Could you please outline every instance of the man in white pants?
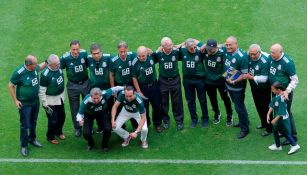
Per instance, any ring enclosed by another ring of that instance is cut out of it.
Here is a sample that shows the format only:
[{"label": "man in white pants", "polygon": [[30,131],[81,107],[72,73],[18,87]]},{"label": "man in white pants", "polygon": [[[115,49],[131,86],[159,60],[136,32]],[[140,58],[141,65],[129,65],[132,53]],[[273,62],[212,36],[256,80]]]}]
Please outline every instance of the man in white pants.
[{"label": "man in white pants", "polygon": [[[137,94],[132,86],[128,86],[124,89],[125,90],[120,92],[116,101],[113,106],[112,111],[112,127],[114,132],[124,139],[124,142],[122,143],[122,147],[124,147],[128,146],[131,139],[132,138],[133,139],[137,137],[139,133],[141,133],[141,137],[140,138],[142,142],[142,148],[148,148],[148,144],[147,139],[148,130],[146,120],[146,112],[143,101],[139,94]],[[138,123],[138,127],[135,131],[130,133],[122,128],[122,126],[126,121],[132,119],[130,118],[134,118]],[[123,103],[123,107],[116,120],[115,122],[115,118],[117,109],[121,103]]]}]

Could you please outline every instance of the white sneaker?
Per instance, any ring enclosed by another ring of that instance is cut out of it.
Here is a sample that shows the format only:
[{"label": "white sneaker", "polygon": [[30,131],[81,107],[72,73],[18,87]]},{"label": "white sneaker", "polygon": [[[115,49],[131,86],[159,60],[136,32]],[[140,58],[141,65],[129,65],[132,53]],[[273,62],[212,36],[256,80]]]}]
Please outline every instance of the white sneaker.
[{"label": "white sneaker", "polygon": [[281,151],[282,149],[282,147],[281,146],[277,147],[276,144],[274,144],[268,147],[270,150],[277,151]]},{"label": "white sneaker", "polygon": [[127,147],[128,146],[131,139],[131,136],[129,134],[128,138],[126,138],[122,144],[122,147]]},{"label": "white sneaker", "polygon": [[148,147],[148,142],[146,141],[142,141],[141,147],[145,149],[149,148]]},{"label": "white sneaker", "polygon": [[288,153],[289,155],[294,153],[300,149],[300,146],[298,144],[294,146],[291,146],[290,151]]}]

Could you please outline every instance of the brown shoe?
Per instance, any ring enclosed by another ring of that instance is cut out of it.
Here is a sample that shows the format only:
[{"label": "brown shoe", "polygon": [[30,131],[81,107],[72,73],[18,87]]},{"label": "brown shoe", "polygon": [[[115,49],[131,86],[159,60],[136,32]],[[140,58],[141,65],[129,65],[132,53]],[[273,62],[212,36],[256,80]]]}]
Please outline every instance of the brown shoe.
[{"label": "brown shoe", "polygon": [[62,135],[58,135],[58,138],[62,139],[60,140],[65,140],[66,138],[64,134],[60,134]]},{"label": "brown shoe", "polygon": [[55,139],[48,139],[46,140],[53,144],[59,144],[59,141]]}]

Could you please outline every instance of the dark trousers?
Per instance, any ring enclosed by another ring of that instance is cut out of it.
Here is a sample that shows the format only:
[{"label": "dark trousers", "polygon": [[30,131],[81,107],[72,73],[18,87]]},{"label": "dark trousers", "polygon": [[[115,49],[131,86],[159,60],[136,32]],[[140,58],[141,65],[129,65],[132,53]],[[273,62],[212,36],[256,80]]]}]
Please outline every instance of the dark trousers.
[{"label": "dark trousers", "polygon": [[21,147],[26,147],[28,146],[28,142],[36,139],[36,127],[39,109],[39,102],[38,102],[32,105],[23,105],[20,110],[19,108],[20,120],[20,137]]},{"label": "dark trousers", "polygon": [[63,103],[60,105],[49,105],[49,107],[53,110],[53,114],[51,115],[50,116],[47,112],[46,114],[48,119],[48,128],[46,136],[47,136],[47,139],[51,140],[55,139],[55,136],[63,134],[63,131],[62,131],[64,124],[66,115],[65,114],[64,104]]},{"label": "dark trousers", "polygon": [[89,82],[87,79],[83,84],[79,84],[69,81],[67,83],[67,91],[69,102],[71,114],[72,121],[75,129],[79,129],[81,128],[79,124],[76,120],[76,115],[77,115],[80,103],[80,95],[81,95],[83,99],[89,92],[90,86],[89,87]]},{"label": "dark trousers", "polygon": [[151,123],[149,109],[149,104],[151,104],[152,108],[152,117],[153,125],[157,127],[157,126],[161,126],[162,122],[161,114],[160,109],[161,111],[160,98],[160,94],[158,82],[154,82],[151,84],[140,84],[140,88],[145,97],[149,98],[146,100],[144,100],[143,99],[146,110],[147,126],[149,127]]},{"label": "dark trousers", "polygon": [[244,101],[245,99],[245,87],[244,89],[237,91],[235,91],[229,90],[230,95],[233,102],[235,106],[235,109],[238,114],[240,127],[242,132],[249,132],[249,122],[248,115]]},{"label": "dark trousers", "polygon": [[230,117],[227,119],[231,120],[232,112],[231,102],[227,92],[225,84],[220,85],[216,85],[206,84],[206,90],[210,100],[212,108],[215,113],[215,114],[219,114],[220,112],[217,99],[217,89],[219,92],[220,96],[223,101],[226,111],[227,117]]},{"label": "dark trousers", "polygon": [[272,132],[272,124],[268,124],[267,121],[267,113],[269,109],[269,104],[271,100],[271,92],[270,87],[266,87],[268,88],[263,88],[259,89],[251,88],[251,90],[254,102],[259,116],[261,121],[261,125],[266,128],[266,131],[270,133]]},{"label": "dark trousers", "polygon": [[94,144],[94,140],[92,136],[93,123],[96,118],[97,124],[98,122],[100,126],[102,126],[103,133],[103,137],[101,142],[101,146],[102,148],[106,148],[108,147],[108,143],[111,135],[111,123],[110,118],[107,113],[106,111],[102,112],[98,113],[100,114],[91,115],[85,114],[84,117],[83,134],[84,138],[88,141],[88,145],[93,146]]},{"label": "dark trousers", "polygon": [[201,80],[194,80],[193,82],[187,81],[186,82],[184,78],[183,83],[185,91],[185,95],[191,117],[192,122],[197,122],[198,120],[198,118],[196,110],[196,91],[197,93],[198,101],[199,101],[202,113],[202,119],[204,120],[208,120],[208,112],[206,96],[206,90],[204,81],[200,79]]},{"label": "dark trousers", "polygon": [[279,147],[280,145],[280,138],[279,133],[282,133],[285,137],[290,143],[293,146],[297,145],[296,144],[295,138],[292,136],[291,131],[291,122],[289,118],[284,120],[284,119],[281,118],[274,124],[273,129],[274,138],[276,146]]},{"label": "dark trousers", "polygon": [[173,78],[165,78],[160,76],[159,79],[160,90],[161,96],[161,109],[162,119],[164,123],[168,123],[170,122],[170,118],[168,113],[169,107],[169,95],[171,95],[172,110],[174,117],[175,120],[177,124],[182,124],[184,119],[183,114],[183,105],[182,98],[181,83],[180,76],[177,76]]}]

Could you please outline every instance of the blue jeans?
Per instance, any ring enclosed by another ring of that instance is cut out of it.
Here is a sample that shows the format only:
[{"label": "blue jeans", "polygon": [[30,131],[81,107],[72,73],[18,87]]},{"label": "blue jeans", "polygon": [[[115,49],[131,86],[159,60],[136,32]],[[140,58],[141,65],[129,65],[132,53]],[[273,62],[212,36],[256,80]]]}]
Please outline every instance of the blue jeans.
[{"label": "blue jeans", "polygon": [[244,89],[237,91],[233,91],[229,90],[229,93],[233,102],[235,106],[235,109],[238,114],[240,127],[241,128],[241,132],[249,132],[249,124],[248,115],[244,101],[245,99],[245,87]]},{"label": "blue jeans", "polygon": [[19,111],[20,115],[20,137],[21,147],[27,147],[29,140],[35,140],[36,138],[36,125],[38,116],[39,108],[39,102],[36,103],[31,105],[23,105]]},{"label": "blue jeans", "polygon": [[184,85],[186,101],[187,101],[189,110],[190,112],[192,122],[196,122],[198,121],[198,117],[196,111],[196,91],[197,93],[197,94],[201,109],[202,113],[202,120],[207,120],[208,122],[208,115],[207,102],[206,97],[205,84],[203,80],[195,80],[195,82],[190,82],[184,81],[183,85]]}]

